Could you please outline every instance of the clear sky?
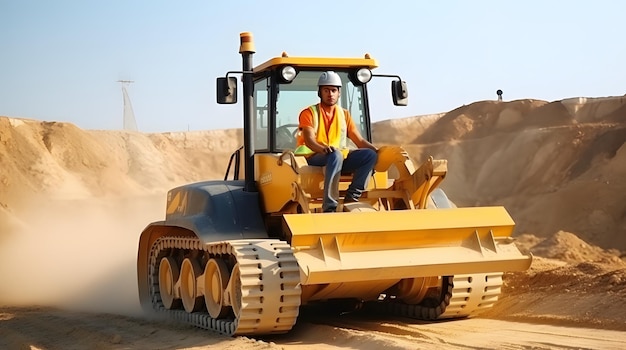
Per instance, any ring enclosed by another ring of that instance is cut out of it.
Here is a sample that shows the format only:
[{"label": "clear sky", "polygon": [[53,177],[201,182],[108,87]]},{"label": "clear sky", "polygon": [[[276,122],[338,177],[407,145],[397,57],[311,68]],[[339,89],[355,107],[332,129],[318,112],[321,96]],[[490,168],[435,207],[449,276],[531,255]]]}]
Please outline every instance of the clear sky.
[{"label": "clear sky", "polygon": [[0,0],[0,115],[73,123],[84,129],[122,129],[123,107],[120,79],[136,81],[128,87],[139,131],[154,132],[234,128],[242,127],[241,102],[233,107],[215,103],[215,78],[230,70],[241,70],[241,57],[238,53],[240,31],[253,32],[256,47],[255,66],[286,51],[292,56],[360,57],[367,52],[379,61],[380,66],[375,73],[400,75],[408,83],[410,96],[408,107],[393,107],[389,90],[389,79],[370,82],[374,99],[372,106],[373,121],[443,112],[477,101],[495,99],[497,89],[503,89],[505,100],[530,98],[552,101],[570,97],[618,96],[626,94],[626,0],[567,1],[530,0],[522,1],[383,1],[351,0],[283,1],[261,0],[257,1],[61,0]]}]

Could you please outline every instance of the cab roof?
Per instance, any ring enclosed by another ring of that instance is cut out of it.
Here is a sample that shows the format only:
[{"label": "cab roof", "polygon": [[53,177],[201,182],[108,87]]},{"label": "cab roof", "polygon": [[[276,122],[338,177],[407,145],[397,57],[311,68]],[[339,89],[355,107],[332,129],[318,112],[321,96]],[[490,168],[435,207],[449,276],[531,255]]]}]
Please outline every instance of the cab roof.
[{"label": "cab roof", "polygon": [[254,73],[259,73],[267,70],[271,70],[277,67],[288,65],[294,66],[294,68],[318,68],[322,70],[329,69],[360,68],[365,67],[371,69],[377,68],[378,64],[377,60],[371,58],[369,54],[365,54],[364,58],[344,58],[322,57],[289,57],[284,54],[282,55],[284,56],[272,58],[265,62],[257,66],[253,69]]}]

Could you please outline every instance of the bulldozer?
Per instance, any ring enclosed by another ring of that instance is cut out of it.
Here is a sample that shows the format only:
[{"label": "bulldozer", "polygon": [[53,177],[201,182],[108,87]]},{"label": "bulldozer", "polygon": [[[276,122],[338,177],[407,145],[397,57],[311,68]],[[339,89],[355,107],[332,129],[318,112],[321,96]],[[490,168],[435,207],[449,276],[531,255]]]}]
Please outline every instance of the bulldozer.
[{"label": "bulldozer", "polygon": [[368,308],[398,316],[427,320],[469,317],[493,306],[500,296],[503,272],[527,270],[533,257],[522,254],[511,237],[515,223],[503,206],[458,208],[438,186],[447,174],[447,161],[430,157],[417,166],[401,146],[385,145],[378,148],[378,159],[366,189],[358,202],[342,202],[352,175],[342,173],[339,185],[340,204],[336,213],[326,213],[321,210],[325,167],[307,165],[307,158],[294,154],[300,110],[317,102],[317,79],[322,72],[331,70],[340,75],[344,83],[339,104],[350,112],[363,137],[372,140],[368,87],[370,79],[390,79],[393,105],[404,106],[409,102],[407,84],[397,75],[373,74],[379,63],[368,54],[360,58],[330,57],[292,57],[285,53],[253,68],[254,43],[250,31],[239,35],[242,70],[229,72],[216,80],[216,99],[218,104],[233,104],[242,98],[244,123],[243,146],[232,153],[223,180],[204,181],[171,189],[167,194],[165,219],[148,225],[141,234],[138,245],[137,268],[139,299],[144,310],[226,335],[261,335],[285,333],[292,329],[303,307],[321,305],[350,305]]}]

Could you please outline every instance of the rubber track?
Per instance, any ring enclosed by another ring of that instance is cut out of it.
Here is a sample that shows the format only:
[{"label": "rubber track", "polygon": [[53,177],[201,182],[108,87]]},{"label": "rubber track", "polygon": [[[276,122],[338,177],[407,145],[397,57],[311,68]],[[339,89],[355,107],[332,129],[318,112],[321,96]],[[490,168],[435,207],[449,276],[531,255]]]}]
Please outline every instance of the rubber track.
[{"label": "rubber track", "polygon": [[[197,238],[179,237],[162,237],[153,244],[150,253],[150,262],[149,281],[152,304],[155,311],[177,321],[230,336],[237,335],[284,333],[290,330],[295,323],[299,312],[301,290],[299,268],[290,246],[285,242],[277,240],[243,240],[220,242],[203,245]],[[169,249],[203,250],[213,257],[228,255],[234,257],[239,265],[241,276],[241,312],[238,319],[213,319],[206,311],[189,313],[184,310],[169,310],[164,307],[161,298],[158,283],[158,268],[161,258],[168,255]],[[276,311],[263,313],[264,307]],[[264,284],[279,284],[264,288]],[[281,316],[274,316],[277,311]],[[267,322],[272,322],[268,328]],[[275,319],[261,319],[263,317]]]},{"label": "rubber track", "polygon": [[376,302],[370,304],[375,310],[394,315],[424,320],[430,320],[465,317],[476,314],[491,307],[498,299],[501,292],[502,278],[502,273],[490,273],[486,274],[458,275],[451,277],[444,277],[443,287],[446,291],[442,291],[438,304],[434,305],[406,304],[392,299]]}]

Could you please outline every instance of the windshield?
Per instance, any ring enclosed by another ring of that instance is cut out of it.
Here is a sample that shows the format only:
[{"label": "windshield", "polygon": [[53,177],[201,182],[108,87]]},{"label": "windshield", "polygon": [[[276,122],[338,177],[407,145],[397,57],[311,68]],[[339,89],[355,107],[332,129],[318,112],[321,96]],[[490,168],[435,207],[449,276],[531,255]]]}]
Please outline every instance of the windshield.
[{"label": "windshield", "polygon": [[[290,84],[281,84],[276,103],[276,129],[275,133],[276,147],[279,151],[286,149],[296,149],[296,136],[298,129],[299,115],[301,111],[311,105],[319,103],[319,98],[317,94],[317,82],[321,71],[301,71]],[[344,72],[337,72],[341,77],[343,84],[339,104],[349,111],[355,124],[363,136],[367,137],[363,99],[363,87],[353,85],[348,78],[348,74]],[[255,88],[256,124],[257,139],[255,149],[260,150],[269,148],[267,143],[269,130],[267,128],[268,124],[268,81],[264,79],[257,82]]]}]

